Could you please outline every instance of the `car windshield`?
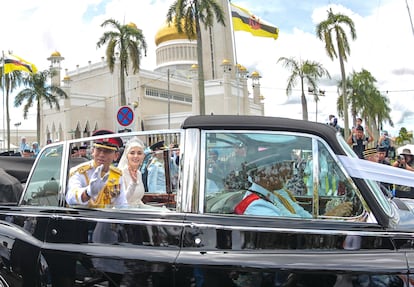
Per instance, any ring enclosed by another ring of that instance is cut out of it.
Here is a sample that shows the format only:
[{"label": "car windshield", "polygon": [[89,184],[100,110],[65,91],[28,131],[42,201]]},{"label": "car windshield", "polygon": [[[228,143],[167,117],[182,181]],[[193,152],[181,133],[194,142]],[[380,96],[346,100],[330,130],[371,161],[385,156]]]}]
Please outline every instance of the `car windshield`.
[{"label": "car windshield", "polygon": [[[360,193],[350,179],[345,176],[343,168],[334,159],[330,151],[326,148],[326,144],[315,137],[308,135],[283,132],[210,131],[205,133],[204,155],[205,159],[204,180],[204,212],[211,213],[240,214],[240,204],[249,193],[262,196],[271,202],[276,209],[271,211],[264,208],[252,211],[251,215],[311,218],[344,218],[356,220],[361,220],[369,210]],[[345,205],[350,205],[348,211],[344,213]]]}]

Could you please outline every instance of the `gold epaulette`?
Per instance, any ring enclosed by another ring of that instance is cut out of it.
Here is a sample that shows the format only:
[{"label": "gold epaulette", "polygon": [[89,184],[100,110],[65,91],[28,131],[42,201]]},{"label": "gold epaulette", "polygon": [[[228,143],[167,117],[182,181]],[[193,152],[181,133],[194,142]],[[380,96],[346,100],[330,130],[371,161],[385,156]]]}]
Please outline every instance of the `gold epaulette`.
[{"label": "gold epaulette", "polygon": [[111,170],[119,175],[122,175],[122,170],[114,166],[110,166],[110,170]]},{"label": "gold epaulette", "polygon": [[86,163],[82,164],[79,166],[72,168],[70,172],[70,177],[76,173],[77,172],[81,174],[84,174],[89,170],[93,168],[89,161]]}]

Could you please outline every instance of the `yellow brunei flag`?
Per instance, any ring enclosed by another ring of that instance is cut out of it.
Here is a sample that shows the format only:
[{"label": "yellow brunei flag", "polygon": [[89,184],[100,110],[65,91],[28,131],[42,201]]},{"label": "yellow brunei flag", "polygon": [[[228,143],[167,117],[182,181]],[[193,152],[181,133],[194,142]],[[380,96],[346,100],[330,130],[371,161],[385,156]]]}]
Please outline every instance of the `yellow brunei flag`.
[{"label": "yellow brunei flag", "polygon": [[268,23],[260,19],[256,16],[252,14],[247,10],[238,6],[237,6],[230,2],[231,8],[231,13],[233,25],[233,29],[236,31],[245,31],[250,33],[255,36],[266,37],[270,37],[276,39],[278,38],[279,29]]},{"label": "yellow brunei flag", "polygon": [[37,67],[33,64],[15,55],[9,55],[5,57],[4,62],[4,74],[7,74],[14,71],[21,71],[31,73],[37,73]]}]

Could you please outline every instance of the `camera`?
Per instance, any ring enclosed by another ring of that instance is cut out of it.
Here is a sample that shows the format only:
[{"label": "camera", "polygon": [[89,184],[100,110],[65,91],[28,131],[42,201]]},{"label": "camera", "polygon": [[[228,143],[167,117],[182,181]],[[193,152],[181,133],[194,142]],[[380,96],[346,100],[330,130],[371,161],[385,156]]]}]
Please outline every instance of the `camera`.
[{"label": "camera", "polygon": [[[398,167],[403,168],[405,168],[405,156],[403,155],[399,155],[398,159],[397,160],[399,164]],[[401,162],[404,161],[404,163]]]}]

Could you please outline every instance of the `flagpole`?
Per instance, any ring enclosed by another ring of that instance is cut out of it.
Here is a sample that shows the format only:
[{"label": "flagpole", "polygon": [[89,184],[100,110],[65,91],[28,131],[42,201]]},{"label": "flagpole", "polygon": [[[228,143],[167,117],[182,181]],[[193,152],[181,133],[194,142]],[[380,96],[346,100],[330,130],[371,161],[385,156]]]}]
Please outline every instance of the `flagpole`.
[{"label": "flagpole", "polygon": [[235,63],[235,67],[236,71],[235,72],[237,87],[237,115],[239,115],[240,111],[240,105],[239,86],[239,76],[237,55],[236,44],[235,35],[233,25],[233,21],[231,4],[231,0],[229,0],[228,3],[228,8],[230,16],[230,28],[232,33],[233,53],[233,62]]},{"label": "flagpole", "polygon": [[5,61],[4,56],[5,58],[4,51],[3,49],[2,51],[2,91],[3,95],[2,99],[3,121],[3,140],[2,147],[4,150],[5,144]]},{"label": "flagpole", "polygon": [[230,28],[232,32],[232,36],[233,50],[233,61],[237,66],[237,61],[236,44],[234,30],[233,25],[233,21],[231,5],[231,0],[229,0],[228,3],[228,8],[230,16]]}]

